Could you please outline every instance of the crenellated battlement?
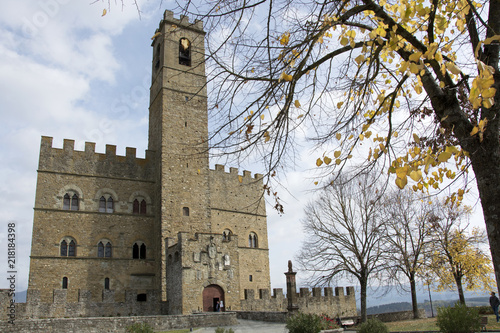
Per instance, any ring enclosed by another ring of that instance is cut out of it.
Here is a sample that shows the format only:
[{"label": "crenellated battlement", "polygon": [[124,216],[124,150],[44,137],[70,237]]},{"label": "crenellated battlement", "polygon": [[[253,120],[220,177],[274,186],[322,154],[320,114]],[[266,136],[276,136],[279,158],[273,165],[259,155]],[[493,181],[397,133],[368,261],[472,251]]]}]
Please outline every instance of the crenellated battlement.
[{"label": "crenellated battlement", "polygon": [[[323,313],[335,316],[347,317],[352,316],[356,316],[357,313],[355,300],[354,287],[338,287],[334,289],[331,286],[326,288],[312,288],[312,293],[309,288],[300,288],[300,292],[296,294],[296,299],[298,310],[305,313]],[[273,289],[273,295],[270,294],[270,290],[266,289],[259,289],[257,296],[254,289],[244,289],[244,299],[241,300],[241,307],[242,311],[257,311],[260,309],[266,309],[266,311],[287,311],[288,299],[289,295],[284,296],[282,288]]]},{"label": "crenellated battlement", "polygon": [[161,30],[164,24],[168,24],[173,25],[187,29],[193,29],[197,30],[202,33],[205,34],[203,30],[203,22],[199,20],[195,20],[193,24],[189,22],[189,17],[184,15],[180,15],[180,19],[174,18],[174,14],[172,11],[166,10],[165,10],[163,18],[160,22],[157,32]]},{"label": "crenellated battlement", "polygon": [[146,150],[145,158],[137,158],[136,153],[136,148],[126,147],[126,156],[116,155],[116,145],[106,145],[104,154],[95,152],[95,142],[85,142],[85,147],[84,151],[75,150],[75,141],[70,139],[64,139],[62,149],[53,147],[53,137],[42,136],[39,163],[39,171],[46,171],[110,177],[130,178],[137,179],[152,180],[155,156],[155,152],[150,150]]},{"label": "crenellated battlement", "polygon": [[[252,178],[252,175],[250,171],[244,170],[242,175],[239,174],[239,169],[237,168],[231,167],[229,168],[229,172],[226,172],[225,167],[224,165],[216,164],[214,169],[210,169],[211,173],[212,172],[220,173],[228,175],[233,175],[235,180],[239,181],[241,183],[250,181],[254,182],[256,180],[260,180],[264,177],[262,176],[264,175],[256,173]],[[241,181],[240,179],[238,176],[241,176]]]}]

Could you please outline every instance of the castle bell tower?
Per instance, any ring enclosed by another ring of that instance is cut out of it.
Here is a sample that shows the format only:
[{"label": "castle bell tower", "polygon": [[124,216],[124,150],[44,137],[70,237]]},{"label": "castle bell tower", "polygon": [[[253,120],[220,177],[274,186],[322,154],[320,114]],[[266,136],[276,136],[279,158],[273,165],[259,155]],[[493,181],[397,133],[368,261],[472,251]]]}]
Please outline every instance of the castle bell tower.
[{"label": "castle bell tower", "polygon": [[169,237],[177,237],[177,232],[187,232],[191,234],[198,232],[211,232],[209,193],[208,130],[204,40],[205,34],[201,20],[191,24],[186,16],[175,19],[172,12],[165,10],[164,17],[154,36],[153,44],[152,81],[150,92],[149,149],[156,151],[157,159],[155,205],[158,224],[157,232],[160,239],[158,249],[161,254],[161,263],[157,266],[163,298],[166,296],[165,279],[166,258],[165,239]]}]

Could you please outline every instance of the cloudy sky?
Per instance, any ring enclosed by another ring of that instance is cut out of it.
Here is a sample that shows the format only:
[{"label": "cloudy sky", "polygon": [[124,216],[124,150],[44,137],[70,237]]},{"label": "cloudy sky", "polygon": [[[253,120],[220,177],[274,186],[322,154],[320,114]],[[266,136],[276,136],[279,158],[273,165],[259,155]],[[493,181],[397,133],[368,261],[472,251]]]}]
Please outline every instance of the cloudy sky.
[{"label": "cloudy sky", "polygon": [[[139,0],[142,12],[140,18],[135,7],[127,0],[124,7],[114,5],[106,15],[102,17],[103,9],[108,9],[105,3],[91,0],[6,0],[0,12],[0,108],[2,123],[0,134],[0,212],[1,216],[0,239],[0,288],[7,288],[7,222],[16,223],[16,252],[17,290],[25,290],[28,284],[29,260],[39,148],[41,135],[51,136],[55,147],[62,147],[64,138],[75,139],[75,149],[83,150],[85,141],[96,142],[96,151],[103,153],[107,144],[115,144],[119,155],[125,155],[125,147],[136,147],[138,156],[143,157],[147,146],[148,110],[151,58],[151,38],[165,10],[175,8],[173,2],[163,0],[161,9],[157,0]],[[283,272],[287,271],[287,260],[292,259],[300,247],[302,236],[300,221],[304,204],[309,200],[314,180],[301,171],[313,167],[315,159],[304,152],[297,161],[299,168],[286,174],[281,180],[288,192],[282,189],[280,195],[285,204],[285,214],[281,217],[268,205],[268,226],[272,288],[286,287]],[[263,172],[259,167],[241,165],[240,170],[247,169],[253,172]],[[475,222],[483,226],[480,212],[475,215]],[[211,161],[212,168],[216,161]]]},{"label": "cloudy sky", "polygon": [[[117,144],[117,154],[125,155],[125,147],[136,147],[138,156],[143,158],[147,143],[148,106],[151,58],[151,39],[165,9],[175,8],[173,4],[164,0],[161,9],[158,1],[140,1],[142,13],[140,18],[135,7],[127,2],[125,7],[115,6],[103,17],[104,2],[90,4],[93,0],[30,0],[4,2],[0,14],[0,108],[2,123],[0,134],[0,210],[2,222],[0,229],[0,249],[5,249],[0,256],[0,288],[7,288],[6,274],[7,270],[7,222],[16,223],[16,250],[17,290],[26,290],[28,281],[30,248],[40,139],[42,135],[53,137],[53,146],[61,148],[64,138],[75,139],[75,149],[83,150],[85,141],[96,142],[96,151],[103,153],[107,144]],[[281,217],[268,206],[272,287],[284,287],[284,273],[287,269],[287,260],[292,259],[300,244],[301,238],[300,218],[305,191],[312,180],[304,180],[304,176],[299,171],[288,174],[284,183],[296,197],[282,191],[281,196],[286,202],[286,214]],[[242,165],[239,170],[248,169],[255,173],[264,171]]]}]

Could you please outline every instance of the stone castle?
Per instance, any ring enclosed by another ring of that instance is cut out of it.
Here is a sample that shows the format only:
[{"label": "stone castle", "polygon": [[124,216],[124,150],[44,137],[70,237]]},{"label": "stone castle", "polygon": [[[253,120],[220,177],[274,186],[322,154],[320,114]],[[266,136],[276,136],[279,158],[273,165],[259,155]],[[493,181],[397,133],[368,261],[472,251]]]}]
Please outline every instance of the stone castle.
[{"label": "stone castle", "polygon": [[135,148],[126,148],[126,156],[116,156],[116,146],[107,144],[105,154],[95,153],[95,143],[86,142],[84,151],[75,151],[73,140],[64,140],[63,149],[53,148],[51,137],[42,137],[37,182],[27,303],[17,312],[26,318],[188,314],[213,311],[220,306],[221,311],[286,311],[290,306],[322,312],[327,308],[347,316],[356,314],[354,288],[348,288],[345,296],[342,288],[326,289],[324,296],[315,288],[312,294],[302,288],[299,295],[289,289],[286,298],[280,288],[270,295],[270,275],[266,215],[262,176],[245,171],[240,175],[237,169],[216,165],[215,170],[209,169],[207,97],[204,57],[204,29],[201,21],[190,23],[187,17],[174,18],[172,12],[166,11],[153,40],[152,82],[150,92],[148,149],[144,158],[137,158]]}]

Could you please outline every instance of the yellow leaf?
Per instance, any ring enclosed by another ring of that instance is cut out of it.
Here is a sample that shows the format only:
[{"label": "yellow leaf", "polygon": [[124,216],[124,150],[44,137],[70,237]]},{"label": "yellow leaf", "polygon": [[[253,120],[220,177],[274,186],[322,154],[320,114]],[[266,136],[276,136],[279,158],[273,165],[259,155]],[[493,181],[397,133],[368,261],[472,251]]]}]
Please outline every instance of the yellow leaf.
[{"label": "yellow leaf", "polygon": [[361,135],[360,133],[359,138],[361,141],[364,139],[364,135],[362,134]]},{"label": "yellow leaf", "polygon": [[240,175],[238,175],[238,179],[241,184],[243,181],[243,177]]},{"label": "yellow leaf", "polygon": [[355,58],[356,63],[359,65],[365,60],[363,59],[365,59],[363,54],[360,54],[359,56]]},{"label": "yellow leaf", "polygon": [[302,118],[304,115],[305,114],[301,114],[296,118],[298,119]]},{"label": "yellow leaf", "polygon": [[324,158],[324,162],[327,166],[328,165],[331,163],[332,159],[331,159],[327,156],[325,156]]},{"label": "yellow leaf", "polygon": [[472,136],[476,134],[476,132],[477,134],[479,130],[478,126],[475,126],[471,132],[470,131],[470,136]]},{"label": "yellow leaf", "polygon": [[151,38],[151,40],[153,40],[162,34],[159,32],[155,33]]},{"label": "yellow leaf", "polygon": [[337,108],[339,108],[340,109],[344,103],[345,102],[338,102],[337,104]]},{"label": "yellow leaf", "polygon": [[339,165],[341,163],[341,159],[336,159],[336,162],[335,160],[336,165]]},{"label": "yellow leaf", "polygon": [[201,175],[201,170],[200,169],[197,170],[199,175],[200,173]]},{"label": "yellow leaf", "polygon": [[335,151],[334,153],[334,157],[337,158],[341,155],[341,151],[337,150],[339,151]]},{"label": "yellow leaf", "polygon": [[285,72],[284,72],[280,75],[279,80],[280,81],[282,80],[287,81],[292,81],[293,77]]},{"label": "yellow leaf", "polygon": [[395,182],[397,186],[401,189],[402,189],[406,186],[407,182],[407,178],[405,177],[403,178],[396,178]]},{"label": "yellow leaf", "polygon": [[461,70],[452,62],[447,62],[446,65],[447,69],[453,74],[457,75],[461,73]]},{"label": "yellow leaf", "polygon": [[289,41],[290,34],[291,33],[287,32],[283,34],[280,39],[280,44],[283,45],[287,45]]},{"label": "yellow leaf", "polygon": [[344,37],[342,37],[340,42],[342,46],[346,46],[349,42],[348,38]]},{"label": "yellow leaf", "polygon": [[296,99],[294,103],[295,107],[299,108],[301,105],[299,101],[297,100]]},{"label": "yellow leaf", "polygon": [[459,152],[457,148],[454,146],[447,146],[445,149],[446,152],[451,152],[449,153],[455,154]]},{"label": "yellow leaf", "polygon": [[482,92],[482,97],[485,98],[490,98],[494,97],[496,93],[496,89],[494,88],[490,88]]},{"label": "yellow leaf", "polygon": [[420,57],[422,56],[422,52],[418,52],[414,53],[409,56],[409,60],[417,63],[418,62],[420,61]]},{"label": "yellow leaf", "polygon": [[336,133],[336,139],[339,140],[341,139],[341,134],[340,133]]},{"label": "yellow leaf", "polygon": [[260,117],[263,121],[265,117],[265,116],[263,113]]},{"label": "yellow leaf", "polygon": [[314,185],[318,185],[318,181],[316,181],[315,180]]},{"label": "yellow leaf", "polygon": [[319,157],[316,162],[316,164],[318,167],[322,165],[323,163],[323,162]]},{"label": "yellow leaf", "polygon": [[107,10],[105,9],[103,9],[102,17],[103,15],[104,17],[107,13]]},{"label": "yellow leaf", "polygon": [[422,176],[422,172],[423,171],[419,170],[414,171],[416,170],[412,171],[411,171],[409,175],[411,179],[415,181],[416,182],[420,180]]},{"label": "yellow leaf", "polygon": [[409,166],[407,164],[406,166],[398,168],[396,168],[396,174],[398,178],[406,178],[407,175],[409,170]]},{"label": "yellow leaf", "polygon": [[420,139],[417,134],[413,133],[413,137],[414,141],[418,144],[420,143]]},{"label": "yellow leaf", "polygon": [[445,152],[447,151],[440,153],[438,156],[438,161],[441,162],[446,162],[451,156],[452,155],[451,152]]}]

